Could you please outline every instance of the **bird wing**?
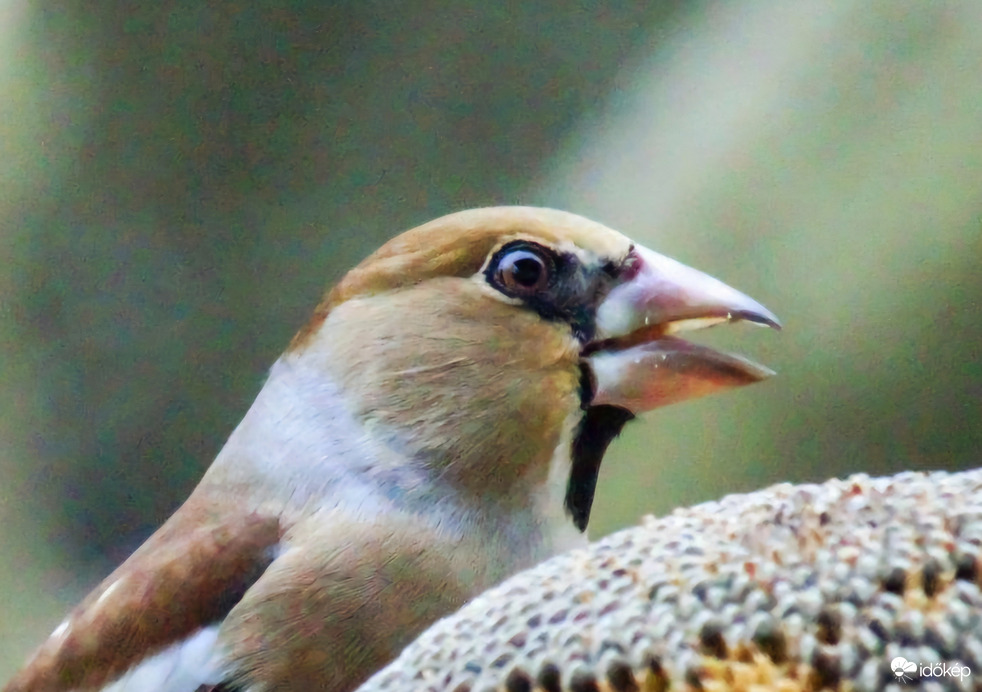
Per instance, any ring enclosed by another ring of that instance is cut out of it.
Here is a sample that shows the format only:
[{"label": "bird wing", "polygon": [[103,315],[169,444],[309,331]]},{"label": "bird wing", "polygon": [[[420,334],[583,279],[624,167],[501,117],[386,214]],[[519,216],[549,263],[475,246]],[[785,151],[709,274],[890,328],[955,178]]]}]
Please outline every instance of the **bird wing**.
[{"label": "bird wing", "polygon": [[219,622],[272,562],[281,532],[279,518],[196,501],[193,497],[129,558],[84,599],[58,627],[27,664],[5,688],[3,692],[55,692],[61,690],[99,689],[145,660]]}]

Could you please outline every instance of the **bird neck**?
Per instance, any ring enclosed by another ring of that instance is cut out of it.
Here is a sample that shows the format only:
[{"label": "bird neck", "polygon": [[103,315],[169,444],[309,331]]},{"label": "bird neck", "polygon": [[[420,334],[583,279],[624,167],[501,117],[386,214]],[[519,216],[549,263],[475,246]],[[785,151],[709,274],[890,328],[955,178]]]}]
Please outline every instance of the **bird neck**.
[{"label": "bird neck", "polygon": [[283,357],[273,366],[266,384],[201,483],[203,489],[216,488],[247,505],[282,517],[286,525],[322,509],[338,509],[368,522],[386,514],[406,514],[439,527],[440,533],[477,540],[501,573],[529,565],[585,542],[585,533],[576,528],[564,503],[570,476],[572,443],[583,412],[572,413],[562,426],[544,474],[522,480],[493,475],[477,484],[434,464],[407,453],[407,443],[390,431],[386,432],[350,411],[342,388],[321,370],[311,372],[305,363]]},{"label": "bird neck", "polygon": [[[571,441],[583,412],[576,408],[558,428],[545,459],[522,457],[524,444],[517,430],[503,436],[496,451],[493,439],[453,440],[448,450],[419,443],[415,433],[424,425],[438,426],[448,415],[436,413],[429,423],[421,411],[415,426],[405,431],[361,411],[333,376],[303,359],[283,357],[274,364],[266,383],[205,477],[205,484],[217,484],[247,501],[253,494],[260,501],[304,512],[323,504],[337,503],[339,492],[368,508],[427,508],[437,504],[458,502],[470,510],[483,511],[490,515],[507,516],[529,509],[535,517],[548,517],[550,523],[560,523],[570,470]],[[456,458],[442,458],[447,453],[459,454]],[[502,433],[476,421],[479,427]],[[456,426],[467,430],[466,420]]]}]

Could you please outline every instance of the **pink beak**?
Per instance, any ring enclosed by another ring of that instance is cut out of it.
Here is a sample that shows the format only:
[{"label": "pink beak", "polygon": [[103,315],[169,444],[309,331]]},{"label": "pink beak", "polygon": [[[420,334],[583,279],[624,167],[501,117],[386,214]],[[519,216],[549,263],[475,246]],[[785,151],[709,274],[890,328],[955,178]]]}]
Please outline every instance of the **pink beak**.
[{"label": "pink beak", "polygon": [[771,370],[741,357],[721,352],[671,336],[678,332],[706,327],[725,322],[744,321],[777,329],[782,328],[776,316],[759,303],[712,277],[645,248],[636,246],[625,280],[610,292],[597,311],[597,337],[584,350],[583,355],[595,378],[592,405],[610,404],[638,413],[725,389],[760,381],[774,374]]}]

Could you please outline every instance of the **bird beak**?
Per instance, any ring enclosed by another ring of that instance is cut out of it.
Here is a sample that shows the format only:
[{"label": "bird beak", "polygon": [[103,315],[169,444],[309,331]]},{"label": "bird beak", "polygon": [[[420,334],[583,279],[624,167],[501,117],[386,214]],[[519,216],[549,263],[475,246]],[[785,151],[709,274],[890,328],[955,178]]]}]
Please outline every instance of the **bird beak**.
[{"label": "bird beak", "polygon": [[724,389],[760,381],[774,374],[770,369],[738,356],[721,352],[677,338],[674,334],[726,322],[744,321],[777,329],[782,328],[776,316],[756,301],[708,275],[640,246],[634,246],[619,282],[598,307],[595,339],[585,347],[582,355],[594,375],[592,405],[614,405],[638,413]]}]

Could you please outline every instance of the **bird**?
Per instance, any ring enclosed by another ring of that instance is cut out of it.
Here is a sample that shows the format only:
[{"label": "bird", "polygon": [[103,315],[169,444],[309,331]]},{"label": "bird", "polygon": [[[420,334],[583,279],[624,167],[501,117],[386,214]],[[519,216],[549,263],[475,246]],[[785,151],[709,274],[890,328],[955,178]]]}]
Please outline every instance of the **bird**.
[{"label": "bird", "polygon": [[646,248],[600,223],[563,211],[532,207],[488,207],[452,213],[397,235],[347,273],[326,295],[271,369],[256,399],[184,504],[68,615],[6,686],[5,692],[84,690],[181,692],[295,690],[350,690],[391,659],[426,626],[510,575],[587,542],[586,533],[602,456],[627,422],[653,408],[765,379],[773,372],[749,360],[685,340],[678,333],[731,321],[781,328],[777,317],[759,303],[710,276]]},{"label": "bird", "polygon": [[982,669],[982,591],[980,541],[982,534],[982,469],[957,472],[903,472],[883,478],[860,474],[815,484],[783,484],[651,517],[588,546],[555,557],[513,577],[475,598],[459,611],[437,622],[356,692],[431,692],[479,690],[555,692],[667,690],[730,690],[736,692],[832,691],[899,692],[904,689],[977,690]]}]

